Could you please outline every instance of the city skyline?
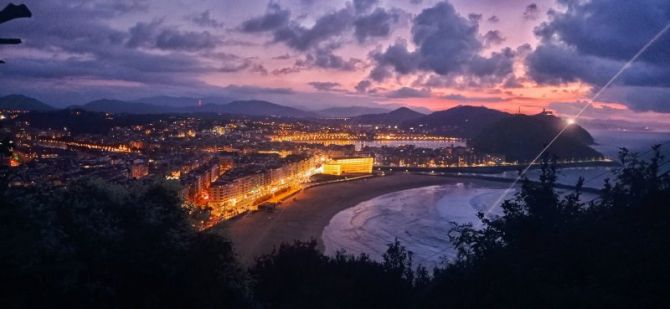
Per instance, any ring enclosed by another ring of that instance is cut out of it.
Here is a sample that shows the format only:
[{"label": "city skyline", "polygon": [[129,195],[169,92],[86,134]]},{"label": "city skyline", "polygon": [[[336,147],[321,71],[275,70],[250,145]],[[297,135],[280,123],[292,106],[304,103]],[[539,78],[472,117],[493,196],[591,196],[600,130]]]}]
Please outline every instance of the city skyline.
[{"label": "city skyline", "polygon": [[[83,1],[26,1],[35,16],[2,25],[3,33],[20,36],[25,44],[0,49],[7,62],[0,70],[1,94],[20,93],[37,97],[51,104],[63,107],[98,98],[134,99],[159,95],[245,99],[258,98],[285,105],[314,109],[332,106],[405,106],[442,110],[458,105],[481,105],[510,112],[534,113],[546,108],[564,115],[574,114],[582,106],[581,102],[615,73],[633,54],[670,21],[670,5],[661,1],[621,2],[619,6],[603,1],[580,2],[570,1],[423,1],[252,1],[243,3],[201,1],[194,4],[171,1],[158,2],[135,0],[111,3]],[[670,44],[670,38],[662,37],[585,113],[584,117],[611,120],[640,120],[661,123],[669,119],[666,99],[670,91],[665,81],[670,71],[670,60],[664,51]]]}]

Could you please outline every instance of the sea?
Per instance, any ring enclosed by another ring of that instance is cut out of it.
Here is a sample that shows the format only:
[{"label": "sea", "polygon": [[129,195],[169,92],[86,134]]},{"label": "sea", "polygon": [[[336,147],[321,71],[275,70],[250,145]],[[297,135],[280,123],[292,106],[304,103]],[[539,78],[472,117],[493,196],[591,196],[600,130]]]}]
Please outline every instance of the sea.
[{"label": "sea", "polygon": [[[509,185],[483,181],[463,179],[463,181],[451,184],[417,188],[395,192],[379,196],[337,213],[324,229],[321,236],[326,254],[331,255],[342,250],[349,254],[367,254],[373,259],[380,260],[388,245],[396,239],[404,246],[413,253],[414,266],[421,265],[431,269],[454,259],[458,253],[450,240],[450,231],[458,224],[471,224],[475,227],[481,227],[481,223],[477,217],[478,212],[488,212],[490,216],[500,215],[502,210],[495,204],[500,198],[507,199],[512,198],[518,189],[507,190]],[[670,159],[670,133],[662,132],[642,132],[591,130],[597,144],[593,147],[612,160],[616,160],[620,149],[624,147],[647,158],[651,156],[651,145],[660,144],[666,160]],[[614,178],[618,168],[606,167],[560,168],[557,181],[563,184],[575,184],[580,176],[584,178],[586,187],[601,188],[605,178]],[[506,172],[487,176],[513,178],[518,177],[516,172]],[[593,193],[584,193],[581,199],[586,202],[594,199],[598,196]],[[539,171],[532,171],[528,174],[531,179],[537,177]],[[566,190],[560,194],[567,194]],[[666,168],[670,168],[670,162]]]}]

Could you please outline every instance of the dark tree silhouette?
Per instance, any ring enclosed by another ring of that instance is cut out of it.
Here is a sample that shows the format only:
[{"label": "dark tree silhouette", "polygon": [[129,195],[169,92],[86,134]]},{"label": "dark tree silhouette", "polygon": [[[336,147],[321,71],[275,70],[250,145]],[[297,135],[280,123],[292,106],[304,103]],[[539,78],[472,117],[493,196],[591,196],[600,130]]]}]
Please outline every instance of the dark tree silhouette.
[{"label": "dark tree silhouette", "polygon": [[623,149],[621,156],[622,167],[613,183],[607,182],[599,199],[586,203],[580,201],[580,180],[577,192],[561,198],[554,190],[555,169],[545,161],[539,183],[524,181],[521,193],[515,199],[503,203],[504,215],[498,218],[484,220],[485,228],[478,230],[466,225],[457,229],[454,239],[459,247],[460,259],[437,272],[420,305],[425,308],[466,307],[564,308],[569,307],[668,307],[667,291],[670,286],[670,217],[670,178],[658,169],[663,158],[658,147],[654,147],[655,156],[649,161],[643,161]]},{"label": "dark tree silhouette", "polygon": [[292,244],[284,244],[270,254],[260,257],[255,265],[250,271],[256,299],[263,307],[270,308],[407,308],[411,306],[416,289],[414,283],[423,284],[427,278],[423,277],[415,281],[415,276],[411,268],[411,254],[397,242],[390,245],[382,263],[374,261],[365,255],[350,256],[340,252],[334,257],[324,256],[316,247],[316,241],[296,242]]},{"label": "dark tree silhouette", "polygon": [[655,156],[649,161],[644,161],[624,150],[621,154],[622,167],[615,180],[606,182],[599,199],[585,203],[580,198],[581,180],[573,194],[561,195],[554,191],[557,170],[545,160],[539,182],[525,180],[517,197],[503,204],[503,216],[483,219],[484,227],[480,230],[466,224],[454,230],[452,238],[459,250],[458,259],[434,270],[431,277],[424,268],[412,266],[412,254],[397,241],[391,244],[380,263],[365,255],[352,256],[341,253],[329,258],[318,251],[315,241],[282,245],[271,253],[260,257],[247,275],[235,261],[231,244],[219,236],[195,230],[189,222],[176,190],[163,182],[127,188],[94,181],[79,181],[60,189],[42,188],[28,192],[0,189],[0,307],[116,307],[345,308],[476,308],[668,307],[667,291],[670,287],[670,176],[661,169],[666,162],[655,147]]},{"label": "dark tree silhouette", "polygon": [[62,189],[41,188],[32,192],[19,192],[14,189],[5,192],[0,210],[0,282],[3,288],[0,292],[0,307],[7,308],[44,307],[106,307],[116,308],[197,307],[203,308],[224,307],[247,307],[248,301],[244,272],[236,263],[230,242],[218,236],[197,232],[188,222],[186,209],[182,208],[177,188],[167,183],[125,187],[90,180],[74,182]]},{"label": "dark tree silhouette", "polygon": [[[22,4],[20,5],[15,5],[10,2],[0,13],[0,24],[16,19],[21,18],[28,18],[32,17],[32,14],[28,7]],[[21,44],[21,39],[15,38],[0,38],[0,45],[12,45]],[[0,59],[0,64],[5,63],[4,61]]]}]

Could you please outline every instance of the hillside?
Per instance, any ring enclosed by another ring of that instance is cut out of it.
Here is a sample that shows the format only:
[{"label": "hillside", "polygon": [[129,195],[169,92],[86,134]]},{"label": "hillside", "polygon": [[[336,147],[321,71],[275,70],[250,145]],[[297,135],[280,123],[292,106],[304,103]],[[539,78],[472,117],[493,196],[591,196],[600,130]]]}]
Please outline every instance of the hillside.
[{"label": "hillside", "polygon": [[316,117],[316,114],[294,108],[260,100],[248,100],[244,101],[234,101],[227,104],[223,105],[223,112],[233,114],[238,114],[256,116],[268,116],[291,117],[303,118],[310,117]]},{"label": "hillside", "polygon": [[152,97],[147,97],[135,100],[133,101],[143,103],[160,106],[181,107],[189,107],[196,106],[200,101],[203,105],[206,104],[224,104],[235,100],[231,97],[209,97],[205,98],[185,97],[159,96],[154,96]]},{"label": "hillside", "polygon": [[21,95],[12,94],[14,95],[8,95],[0,98],[0,109],[15,110],[40,111],[44,111],[55,110],[52,106],[33,98]]},{"label": "hillside", "polygon": [[80,108],[87,111],[98,112],[122,113],[129,114],[151,114],[169,112],[169,109],[150,104],[134,102],[129,102],[117,100],[103,99],[87,103],[81,106],[77,106],[74,108]]},{"label": "hillside", "polygon": [[316,113],[324,117],[342,118],[349,117],[355,117],[363,115],[372,114],[380,114],[389,112],[389,109],[373,107],[357,106],[348,106],[346,107],[334,107],[320,110]]},{"label": "hillside", "polygon": [[374,124],[378,124],[395,125],[414,120],[421,118],[426,115],[405,107],[402,107],[395,110],[386,113],[372,114],[368,114],[359,116],[352,119],[352,121],[357,123]]},{"label": "hillside", "polygon": [[510,116],[510,114],[503,112],[483,107],[465,106],[458,106],[447,110],[435,112],[417,119],[404,122],[403,127],[408,128],[412,127],[416,128],[420,128],[424,131],[432,134],[447,135],[456,137],[471,138],[478,135],[484,128],[502,119]]},{"label": "hillside", "polygon": [[[474,138],[470,141],[470,145],[480,152],[504,154],[508,160],[526,162],[532,160],[565,125],[564,120],[551,115],[538,114],[533,116],[523,115],[516,115],[505,118],[489,126],[483,130]],[[603,156],[590,147],[594,142],[592,136],[584,129],[578,125],[571,125],[556,141],[548,150],[547,154],[555,155],[560,159],[589,159]]]},{"label": "hillside", "polygon": [[117,115],[112,118],[108,117],[103,113],[86,111],[81,109],[72,108],[50,111],[36,111],[19,115],[14,121],[18,122],[23,121],[27,121],[31,123],[31,127],[40,129],[67,128],[73,135],[82,134],[106,134],[111,128],[119,126],[126,126],[138,124],[144,124],[165,117],[164,115],[139,115],[135,114]]},{"label": "hillside", "polygon": [[[303,118],[310,117],[316,117],[317,115],[313,113],[304,111],[294,108],[259,100],[238,101],[234,101],[227,104],[215,104],[211,103],[200,106],[194,105],[183,107],[168,106],[137,102],[132,102],[117,100],[102,99],[90,102],[80,106],[73,106],[73,108],[79,108],[87,111],[98,112],[106,112],[122,114],[158,114],[173,113],[177,114],[190,113],[222,113],[255,116],[268,116],[291,117]],[[177,101],[170,103],[173,104]]]}]

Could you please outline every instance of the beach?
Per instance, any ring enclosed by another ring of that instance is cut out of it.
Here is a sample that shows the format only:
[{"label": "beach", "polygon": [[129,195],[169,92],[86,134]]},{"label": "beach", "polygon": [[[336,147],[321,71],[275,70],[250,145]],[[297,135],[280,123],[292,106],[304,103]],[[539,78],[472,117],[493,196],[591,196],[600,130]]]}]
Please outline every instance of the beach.
[{"label": "beach", "polygon": [[243,215],[224,222],[214,227],[209,231],[224,235],[233,242],[237,254],[244,265],[251,265],[257,256],[271,252],[274,247],[278,247],[282,242],[291,242],[295,240],[307,241],[311,239],[316,239],[320,251],[324,249],[321,237],[323,230],[334,216],[341,211],[355,206],[360,203],[381,195],[406,189],[459,182],[464,180],[450,179],[446,177],[404,174],[376,177],[309,188],[302,191],[283,202],[280,207],[272,211],[260,211]]}]

